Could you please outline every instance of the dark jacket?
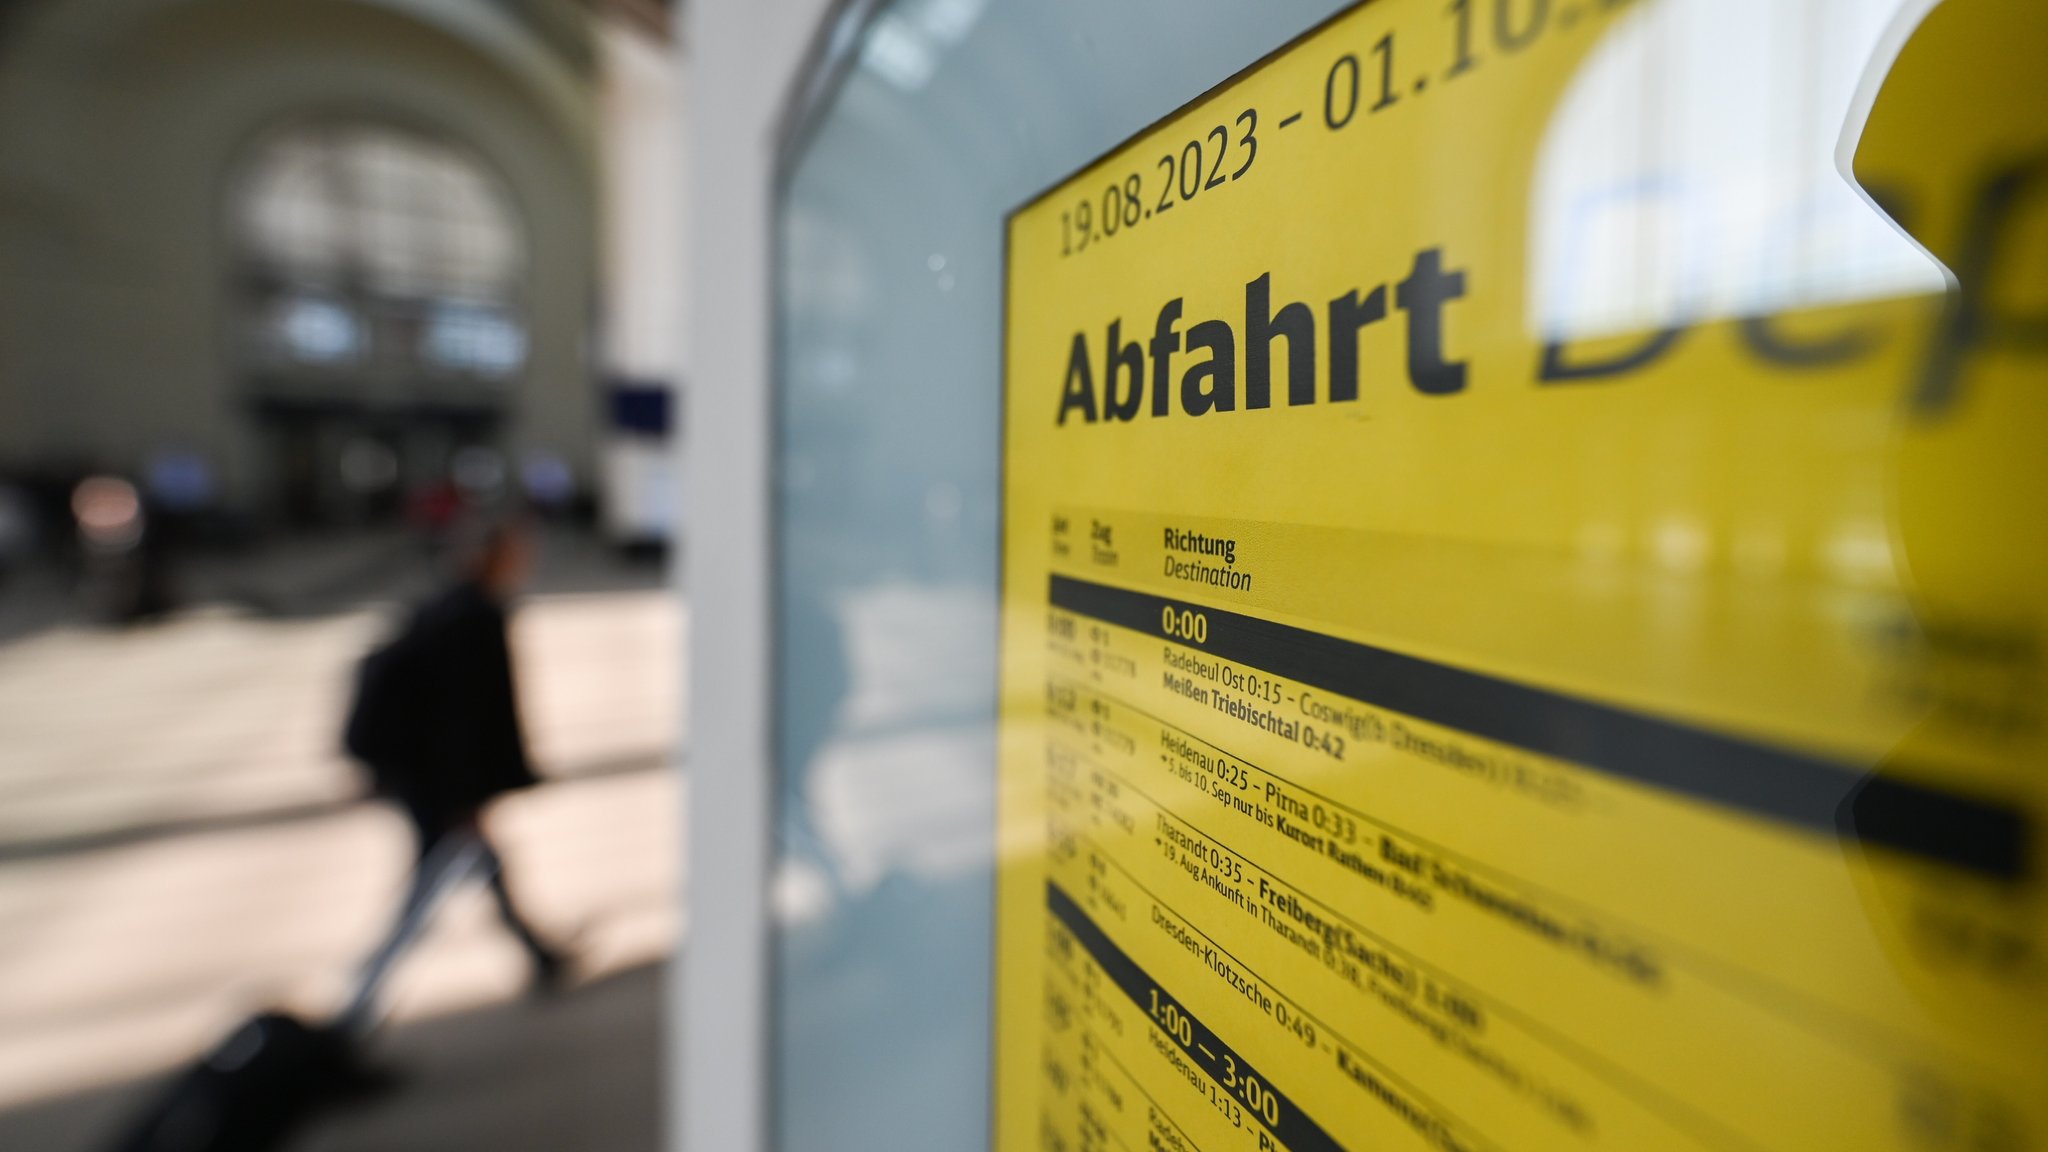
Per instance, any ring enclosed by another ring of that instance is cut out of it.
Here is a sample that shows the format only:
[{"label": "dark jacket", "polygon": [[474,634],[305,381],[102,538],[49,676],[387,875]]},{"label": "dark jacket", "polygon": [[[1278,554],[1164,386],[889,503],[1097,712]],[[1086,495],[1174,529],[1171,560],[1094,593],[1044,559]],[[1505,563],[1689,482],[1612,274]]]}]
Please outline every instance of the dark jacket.
[{"label": "dark jacket", "polygon": [[442,829],[471,814],[495,796],[537,783],[527,756],[517,708],[504,608],[476,583],[461,583],[419,608],[398,643],[406,650],[407,680],[416,696],[411,712],[420,728],[398,763],[376,765],[379,783],[404,804],[424,830]]}]

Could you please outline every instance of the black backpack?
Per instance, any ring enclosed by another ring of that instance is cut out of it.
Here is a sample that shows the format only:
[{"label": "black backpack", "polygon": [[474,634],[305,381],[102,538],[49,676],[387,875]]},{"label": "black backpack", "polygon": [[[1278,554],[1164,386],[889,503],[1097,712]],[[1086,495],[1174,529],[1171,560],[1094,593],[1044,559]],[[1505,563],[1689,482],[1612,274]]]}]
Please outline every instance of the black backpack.
[{"label": "black backpack", "polygon": [[404,768],[419,761],[426,734],[426,672],[419,645],[410,629],[369,653],[358,664],[353,702],[343,733],[343,747],[352,756],[369,767],[377,790],[388,795],[398,792]]}]

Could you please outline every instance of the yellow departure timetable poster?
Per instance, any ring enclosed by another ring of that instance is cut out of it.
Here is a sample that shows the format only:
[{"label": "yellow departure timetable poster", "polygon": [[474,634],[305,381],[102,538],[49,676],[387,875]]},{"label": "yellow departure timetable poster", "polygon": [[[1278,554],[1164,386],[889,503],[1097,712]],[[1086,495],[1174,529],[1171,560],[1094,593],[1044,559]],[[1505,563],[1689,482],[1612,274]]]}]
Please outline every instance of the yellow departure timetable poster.
[{"label": "yellow departure timetable poster", "polygon": [[[1883,85],[1791,143],[1826,175],[1786,218],[1884,222],[1874,248],[1834,266],[1815,244],[1705,245],[1693,296],[1651,268],[1633,292],[1598,239],[1617,210],[1654,247],[1664,191],[1600,157],[1689,146],[1654,97],[1687,61],[1647,0],[1378,0],[1347,10],[1022,207],[1006,223],[1004,535],[995,1131],[1000,1152],[1369,1152],[1539,1149],[1980,1152],[2048,1147],[2048,997],[2039,831],[2044,799],[2048,431],[2048,139],[2038,6],[1954,0],[1870,34]],[[1729,59],[1726,99],[1756,98],[1765,61]],[[1832,165],[1845,125],[1858,187]]]}]

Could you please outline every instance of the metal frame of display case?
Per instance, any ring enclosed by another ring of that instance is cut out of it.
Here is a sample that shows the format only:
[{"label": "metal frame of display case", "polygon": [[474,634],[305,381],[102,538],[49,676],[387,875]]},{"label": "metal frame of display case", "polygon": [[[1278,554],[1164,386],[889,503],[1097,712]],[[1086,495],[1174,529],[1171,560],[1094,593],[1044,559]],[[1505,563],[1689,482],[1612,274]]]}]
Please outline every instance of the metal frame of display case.
[{"label": "metal frame of display case", "polygon": [[[747,1152],[772,1146],[768,1026],[772,929],[768,904],[773,845],[773,365],[774,216],[787,166],[854,60],[861,29],[881,6],[880,0],[836,0],[774,5],[747,0],[698,0],[687,8],[679,49],[687,60],[692,153],[689,180],[691,267],[714,270],[722,291],[693,293],[688,321],[696,335],[692,427],[719,433],[689,440],[683,470],[686,489],[699,495],[685,516],[678,593],[720,607],[691,621],[687,712],[692,718],[686,834],[686,937],[673,962],[666,1033],[669,1037],[668,1145],[693,1152]],[[747,45],[753,52],[691,53],[691,44]]]}]

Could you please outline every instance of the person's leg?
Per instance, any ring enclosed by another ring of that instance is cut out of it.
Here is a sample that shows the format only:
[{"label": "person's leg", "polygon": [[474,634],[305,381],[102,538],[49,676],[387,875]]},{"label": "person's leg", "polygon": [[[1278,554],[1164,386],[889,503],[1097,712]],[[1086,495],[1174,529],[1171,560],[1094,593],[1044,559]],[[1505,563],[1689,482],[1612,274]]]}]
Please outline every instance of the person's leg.
[{"label": "person's leg", "polygon": [[449,874],[462,856],[475,851],[471,837],[435,829],[415,818],[418,852],[409,886],[395,922],[383,941],[364,963],[355,993],[340,1018],[342,1023],[358,1031],[367,1027],[377,993],[402,952],[421,931],[443,888],[458,878]]},{"label": "person's leg", "polygon": [[483,845],[489,885],[501,919],[526,950],[533,965],[537,979],[543,984],[551,986],[559,983],[566,974],[566,958],[544,941],[517,908],[506,880],[502,861],[487,838],[479,832],[479,840]]}]

